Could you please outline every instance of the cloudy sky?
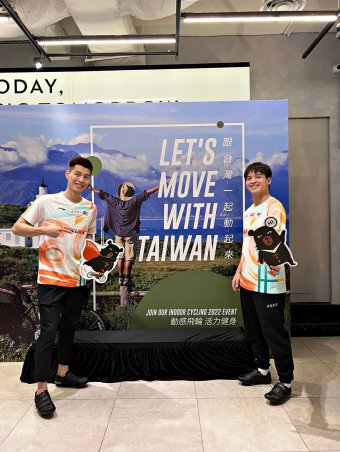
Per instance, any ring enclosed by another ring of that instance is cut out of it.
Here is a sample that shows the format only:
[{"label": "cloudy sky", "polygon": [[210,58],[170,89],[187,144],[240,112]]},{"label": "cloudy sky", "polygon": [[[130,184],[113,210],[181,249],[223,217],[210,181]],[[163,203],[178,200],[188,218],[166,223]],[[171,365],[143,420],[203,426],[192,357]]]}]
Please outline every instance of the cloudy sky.
[{"label": "cloudy sky", "polygon": [[[105,154],[98,155],[107,169],[138,172],[145,175],[151,166],[164,171],[159,165],[163,140],[167,138],[166,159],[170,159],[175,139],[197,138],[203,141],[213,136],[217,141],[214,162],[207,168],[202,167],[204,148],[194,145],[190,166],[196,169],[221,169],[222,160],[227,148],[233,155],[235,163],[241,157],[242,137],[240,125],[231,125],[244,123],[246,159],[252,161],[262,159],[274,165],[286,164],[286,157],[281,152],[288,149],[288,106],[286,101],[244,101],[240,102],[230,102],[138,104],[62,105],[2,106],[0,110],[0,171],[5,171],[23,165],[33,166],[47,161],[47,149],[54,144],[67,144],[90,143],[90,127],[93,126],[94,142],[105,150],[118,150],[131,156],[127,158]],[[183,154],[176,159],[184,161],[180,169],[184,169],[187,156],[184,143]],[[230,148],[222,147],[223,139],[232,137],[232,144]],[[177,124],[201,124],[201,126],[169,127]],[[222,129],[216,126],[217,121],[222,121],[226,124]],[[16,149],[11,152],[3,150],[1,146]],[[242,170],[239,164],[234,167],[235,172]],[[166,168],[170,173],[174,169]]]}]

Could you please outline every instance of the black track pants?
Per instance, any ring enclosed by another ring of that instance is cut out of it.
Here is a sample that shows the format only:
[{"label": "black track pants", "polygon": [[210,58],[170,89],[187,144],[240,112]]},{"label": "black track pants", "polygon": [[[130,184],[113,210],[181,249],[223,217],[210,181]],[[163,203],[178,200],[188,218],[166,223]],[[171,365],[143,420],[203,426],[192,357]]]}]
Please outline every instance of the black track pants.
[{"label": "black track pants", "polygon": [[284,319],[285,293],[279,294],[268,294],[250,291],[240,287],[240,294],[243,317],[247,337],[254,351],[256,366],[263,369],[269,369],[270,350],[274,359],[275,365],[281,382],[286,383],[290,383],[293,379],[293,374],[294,366],[290,341],[288,332],[285,328]]},{"label": "black track pants", "polygon": [[51,361],[54,342],[59,328],[58,343],[58,354],[59,364],[68,365],[71,354],[75,331],[79,321],[83,304],[87,298],[87,290],[86,286],[80,287],[65,287],[50,285],[39,284],[38,297],[40,317],[40,325],[41,331],[36,346],[36,355],[35,378],[36,382],[44,382],[49,380],[52,374],[52,366]]}]

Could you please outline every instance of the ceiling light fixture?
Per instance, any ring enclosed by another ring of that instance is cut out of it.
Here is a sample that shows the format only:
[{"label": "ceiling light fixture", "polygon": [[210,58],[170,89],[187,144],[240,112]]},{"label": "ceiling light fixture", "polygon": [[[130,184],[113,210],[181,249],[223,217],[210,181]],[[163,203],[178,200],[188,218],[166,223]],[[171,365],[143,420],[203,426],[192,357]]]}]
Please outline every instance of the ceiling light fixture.
[{"label": "ceiling light fixture", "polygon": [[42,60],[40,57],[36,57],[33,59],[35,66],[35,68],[38,70],[42,68],[43,67]]},{"label": "ceiling light fixture", "polygon": [[128,44],[175,44],[176,40],[174,35],[157,35],[153,36],[145,35],[143,36],[131,35],[125,36],[74,36],[62,37],[36,38],[39,45],[43,46],[72,45],[105,45]]},{"label": "ceiling light fixture", "polygon": [[268,22],[333,22],[337,20],[339,14],[335,11],[301,11],[269,12],[259,12],[227,13],[223,12],[215,13],[182,13],[181,17],[184,23],[245,23]]},{"label": "ceiling light fixture", "polygon": [[8,23],[12,21],[12,18],[10,16],[4,15],[0,15],[0,23]]}]

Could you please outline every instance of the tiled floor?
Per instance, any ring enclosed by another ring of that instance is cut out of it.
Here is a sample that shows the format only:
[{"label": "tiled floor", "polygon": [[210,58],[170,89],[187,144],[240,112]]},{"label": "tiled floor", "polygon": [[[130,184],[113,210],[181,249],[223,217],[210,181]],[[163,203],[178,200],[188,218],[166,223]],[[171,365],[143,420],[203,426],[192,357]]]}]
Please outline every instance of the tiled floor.
[{"label": "tiled floor", "polygon": [[19,382],[21,363],[0,363],[0,452],[44,451],[83,452],[97,451],[132,452],[178,452],[211,452],[322,451],[340,451],[340,338],[293,338],[293,347],[296,367],[293,397],[284,406],[270,406],[262,396],[269,388],[265,386],[241,387],[237,381],[221,380],[194,382],[190,381],[148,382],[142,381],[111,384],[92,383],[86,388],[78,390],[57,388],[51,384],[50,391],[57,408],[57,414],[51,419],[39,418],[32,402],[34,386]]}]

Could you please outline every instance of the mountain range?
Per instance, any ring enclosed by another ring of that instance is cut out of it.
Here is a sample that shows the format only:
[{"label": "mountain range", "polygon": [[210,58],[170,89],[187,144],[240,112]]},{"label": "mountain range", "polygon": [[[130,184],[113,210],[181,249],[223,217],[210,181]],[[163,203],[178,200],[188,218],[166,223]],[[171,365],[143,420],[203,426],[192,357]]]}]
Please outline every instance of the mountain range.
[{"label": "mountain range", "polygon": [[[90,155],[90,143],[79,143],[81,144],[69,145],[59,144],[51,146],[48,150],[46,163],[33,166],[24,166],[0,173],[0,203],[27,205],[33,200],[38,192],[38,187],[42,180],[47,186],[48,193],[60,192],[65,189],[66,183],[63,174],[68,165],[68,161],[72,158],[81,155]],[[203,197],[204,189],[197,199],[190,196],[183,198],[159,199],[156,193],[152,195],[142,208],[141,216],[149,218],[163,218],[163,204],[184,203],[218,203],[218,214],[222,213],[225,202],[233,202],[233,211],[227,215],[236,218],[242,217],[242,206],[239,200],[242,199],[242,177],[238,176],[228,180],[220,180],[216,181],[213,198],[207,198]],[[288,167],[286,165],[275,168],[271,194],[281,200],[286,207],[288,203]],[[116,196],[118,186],[126,180],[126,176],[122,177],[118,172],[109,171],[104,169],[95,178],[95,186]],[[128,177],[136,186],[136,194],[141,193],[142,189],[151,188],[154,182],[160,179],[160,171],[150,165],[147,174],[143,174],[143,179],[150,181],[149,187],[140,187],[140,178]],[[118,150],[104,150],[94,143],[94,153],[101,154],[118,155],[122,158],[136,159],[135,157],[124,153]],[[107,204],[96,197],[96,202],[98,209],[98,217],[104,216]],[[91,196],[90,191],[85,191],[84,196],[90,200]],[[228,193],[224,190],[233,190]],[[5,150],[14,150],[9,148]]]}]

